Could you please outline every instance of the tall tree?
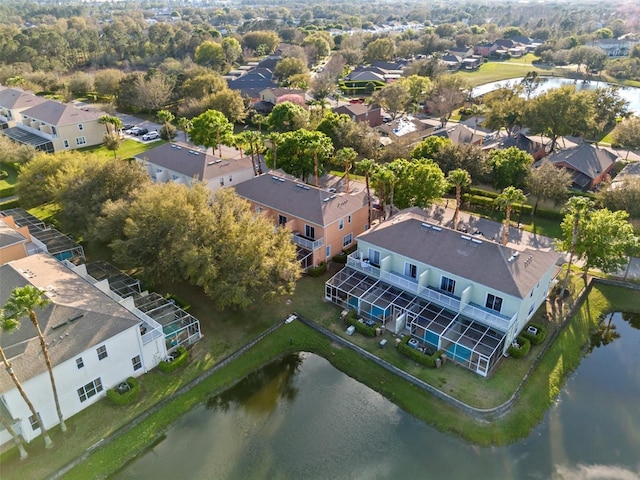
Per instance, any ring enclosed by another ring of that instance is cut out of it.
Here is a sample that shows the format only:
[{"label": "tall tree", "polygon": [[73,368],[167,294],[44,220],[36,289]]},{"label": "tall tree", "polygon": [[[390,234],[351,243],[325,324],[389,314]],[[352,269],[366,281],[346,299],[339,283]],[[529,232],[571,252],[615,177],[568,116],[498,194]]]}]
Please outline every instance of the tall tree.
[{"label": "tall tree", "polygon": [[435,159],[438,152],[446,145],[453,144],[453,143],[449,138],[431,135],[427,137],[416,146],[411,153],[411,158],[416,159],[422,158],[429,159]]},{"label": "tall tree", "polygon": [[103,139],[105,147],[109,150],[113,152],[115,159],[117,156],[117,151],[121,146],[123,142],[123,138],[117,133],[109,133],[104,135]]},{"label": "tall tree", "polygon": [[345,170],[346,188],[346,193],[349,193],[350,189],[349,180],[349,173],[354,164],[354,162],[357,157],[357,152],[351,148],[347,147],[339,150],[336,153],[336,158],[339,163],[344,166]]},{"label": "tall tree", "polygon": [[52,366],[47,345],[39,324],[36,312],[36,308],[43,309],[51,302],[45,295],[43,291],[31,285],[25,285],[27,286],[14,288],[3,308],[7,319],[19,322],[21,317],[28,317],[32,323],[35,329],[39,339],[41,348],[49,374],[50,381],[60,426],[64,433],[67,429],[61,409],[59,400]]},{"label": "tall tree", "polygon": [[492,130],[499,130],[503,127],[509,136],[515,135],[521,126],[526,104],[525,100],[521,95],[523,86],[515,86],[511,88],[505,87],[489,93],[485,96],[485,104],[486,108],[485,117],[483,124],[484,127]]},{"label": "tall tree", "polygon": [[557,202],[564,200],[567,196],[572,182],[572,174],[566,169],[557,167],[549,161],[543,161],[541,165],[530,170],[526,183],[529,189],[530,194],[536,197],[535,203],[531,214],[535,216],[537,212],[538,206],[540,200],[552,199]]},{"label": "tall tree", "polygon": [[489,155],[488,164],[492,170],[493,184],[496,189],[502,189],[512,185],[518,187],[524,186],[532,164],[533,164],[533,157],[526,152],[516,147],[510,147],[505,149],[496,149],[491,151]]},{"label": "tall tree", "polygon": [[406,111],[410,104],[410,98],[407,86],[401,82],[394,82],[375,92],[372,97],[371,101],[380,105],[386,112],[390,113],[392,118],[395,119],[398,114],[401,114]]},{"label": "tall tree", "polygon": [[517,203],[523,204],[526,200],[526,197],[522,191],[512,186],[507,186],[496,199],[496,203],[500,208],[505,210],[505,220],[503,234],[502,244],[505,245],[508,243],[512,206]]},{"label": "tall tree", "polygon": [[289,102],[284,102],[276,105],[268,116],[267,120],[270,130],[282,133],[285,132],[298,130],[302,128],[307,128],[309,124],[309,114],[302,106]]},{"label": "tall tree", "polygon": [[106,129],[106,134],[117,134],[122,127],[122,121],[117,116],[109,115],[104,115],[97,121],[101,124],[104,124]]},{"label": "tall tree", "polygon": [[580,257],[584,254],[582,247],[578,250],[581,222],[584,222],[586,218],[593,208],[593,202],[585,197],[577,196],[569,199],[565,207],[566,214],[561,225],[563,233],[563,237],[556,242],[556,246],[561,250],[570,252],[569,260],[567,266],[567,270],[563,281],[561,294],[564,295],[567,290],[568,282],[573,261],[576,254]]},{"label": "tall tree", "polygon": [[283,139],[281,134],[277,132],[272,132],[266,136],[266,138],[270,145],[270,155],[269,155],[271,162],[271,167],[275,170],[278,168],[277,157],[278,146],[282,143]]},{"label": "tall tree", "polygon": [[301,129],[296,131],[288,132],[282,134],[282,140],[278,146],[278,161],[280,166],[285,172],[298,177],[305,181],[311,173],[317,173],[320,177],[324,172],[324,166],[333,153],[334,149],[330,139],[325,135],[320,132]]},{"label": "tall tree", "polygon": [[179,129],[183,132],[184,136],[184,140],[186,143],[187,139],[187,134],[192,124],[191,120],[185,117],[179,117],[177,120],[177,124]]},{"label": "tall tree", "polygon": [[227,119],[223,113],[215,110],[209,110],[193,119],[189,132],[189,136],[192,142],[203,147],[208,148],[218,147],[219,154],[219,158],[222,158],[222,145],[229,137],[233,131],[233,125]]},{"label": "tall tree", "polygon": [[376,166],[375,162],[372,160],[366,158],[359,161],[356,165],[356,171],[361,174],[364,175],[367,194],[368,208],[368,225],[371,226],[372,218],[371,200],[370,183],[370,177],[374,171]]},{"label": "tall tree", "polygon": [[628,156],[630,150],[640,150],[640,117],[633,116],[623,120],[617,124],[612,133],[612,135],[614,142],[624,147],[627,151],[626,159]]},{"label": "tall tree", "polygon": [[448,183],[452,186],[455,187],[456,203],[453,222],[453,229],[457,231],[459,212],[461,207],[462,199],[461,190],[471,184],[471,177],[467,171],[463,169],[456,169],[449,172],[447,179]]},{"label": "tall tree", "polygon": [[174,114],[167,110],[159,110],[156,114],[157,119],[162,122],[164,126],[165,132],[167,135],[167,139],[170,143],[172,139],[170,128],[171,124],[175,118]]},{"label": "tall tree", "polygon": [[252,130],[244,130],[240,135],[245,143],[245,144],[249,146],[249,150],[251,157],[254,170],[254,175],[262,174],[262,163],[259,157],[260,152],[263,150],[263,140],[262,136],[259,132]]},{"label": "tall tree", "polygon": [[430,91],[427,97],[426,105],[430,112],[440,117],[441,126],[444,128],[449,120],[455,108],[461,105],[468,96],[468,86],[465,80],[461,76],[447,75],[442,75],[433,83]]}]

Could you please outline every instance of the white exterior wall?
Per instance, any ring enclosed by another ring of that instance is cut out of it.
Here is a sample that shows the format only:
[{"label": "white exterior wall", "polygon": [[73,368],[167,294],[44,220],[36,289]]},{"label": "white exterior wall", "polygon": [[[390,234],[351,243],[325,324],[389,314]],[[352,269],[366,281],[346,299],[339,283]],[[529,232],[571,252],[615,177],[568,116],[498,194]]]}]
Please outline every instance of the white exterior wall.
[{"label": "white exterior wall", "polygon": [[[54,367],[54,375],[62,412],[65,419],[74,415],[106,395],[106,390],[115,386],[131,376],[138,376],[144,373],[144,367],[134,372],[132,358],[141,354],[140,347],[141,343],[138,325],[133,327],[92,348]],[[45,370],[42,374],[22,383],[27,395],[42,418],[45,428],[49,429],[58,423],[56,410],[48,372]],[[25,440],[29,442],[40,434],[40,429],[34,431],[29,424],[30,411],[17,389],[14,388],[3,395],[6,406],[13,418],[20,419],[21,430]],[[103,390],[85,401],[81,403],[77,390],[96,379],[101,378]],[[97,348],[105,344],[108,356],[102,360],[98,360]],[[80,357],[83,359],[84,367],[77,369],[76,359]]]},{"label": "white exterior wall", "polygon": [[[248,168],[250,169],[241,170],[227,174],[222,176],[218,176],[207,180],[207,188],[213,192],[215,192],[221,188],[224,187],[234,186],[238,184],[251,179],[255,176],[252,168]],[[224,181],[224,185],[221,185],[221,179],[225,180]]]}]

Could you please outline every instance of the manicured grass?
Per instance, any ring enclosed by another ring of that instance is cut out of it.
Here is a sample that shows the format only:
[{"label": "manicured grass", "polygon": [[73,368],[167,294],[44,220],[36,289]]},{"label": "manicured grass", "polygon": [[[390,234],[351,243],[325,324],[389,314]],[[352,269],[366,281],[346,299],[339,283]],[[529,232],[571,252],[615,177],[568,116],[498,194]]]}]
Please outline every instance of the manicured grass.
[{"label": "manicured grass", "polygon": [[51,223],[52,220],[54,220],[56,215],[60,212],[61,208],[59,204],[55,203],[47,203],[33,208],[28,210],[29,213],[34,216],[46,223]]},{"label": "manicured grass", "polygon": [[[116,156],[119,158],[131,158],[150,149],[161,145],[167,141],[161,140],[145,143],[140,142],[130,139],[123,140],[121,147],[116,152]],[[80,151],[96,154],[97,156],[110,159],[114,157],[114,152],[109,150],[103,145],[93,147],[89,147]]]},{"label": "manicured grass", "polygon": [[4,196],[11,196],[9,195],[3,195],[1,194],[5,189],[13,187],[17,181],[18,171],[19,166],[17,164],[4,162],[0,162],[0,170],[7,171],[8,175],[6,178],[0,179],[0,199]]},{"label": "manicured grass", "polygon": [[524,77],[529,71],[535,71],[541,75],[551,75],[556,69],[544,68],[529,64],[524,65],[520,64],[525,62],[515,63],[515,58],[513,62],[507,61],[502,62],[490,61],[483,64],[478,70],[472,71],[468,71],[460,70],[454,74],[463,78],[473,87],[491,82],[513,78],[517,78]]}]

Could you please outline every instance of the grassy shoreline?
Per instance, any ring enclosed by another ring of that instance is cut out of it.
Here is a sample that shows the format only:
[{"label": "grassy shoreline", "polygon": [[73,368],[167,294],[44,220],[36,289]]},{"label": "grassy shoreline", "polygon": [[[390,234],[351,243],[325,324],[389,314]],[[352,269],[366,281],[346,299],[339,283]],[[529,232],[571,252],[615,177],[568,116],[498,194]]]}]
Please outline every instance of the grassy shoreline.
[{"label": "grassy shoreline", "polygon": [[[184,414],[210,396],[219,393],[262,366],[285,354],[300,351],[312,352],[329,360],[338,369],[382,394],[409,413],[442,431],[479,445],[504,445],[525,437],[540,421],[562,387],[567,376],[578,366],[591,331],[597,323],[600,314],[610,311],[636,311],[637,291],[597,284],[567,326],[562,331],[526,383],[511,413],[491,423],[478,422],[453,407],[399,378],[348,349],[341,348],[319,333],[299,322],[283,326],[236,360],[223,368],[189,391],[173,400],[115,441],[95,450],[90,457],[63,477],[71,479],[104,478],[116,471],[127,461],[156,441],[160,435]],[[85,452],[87,446],[70,445],[70,439],[63,440],[58,429],[54,429],[55,451],[46,451],[40,447],[28,447],[32,457],[23,463],[16,459],[15,450],[2,456],[2,475],[5,480],[24,478],[43,478]],[[195,361],[185,369],[169,376],[153,372],[142,377],[145,399],[142,411],[150,407],[149,403],[175,391],[179,385],[168,391],[164,386],[169,377],[193,376],[193,372],[202,372],[216,363],[211,355]],[[100,428],[102,419],[106,414],[117,415],[125,412],[104,400],[69,420],[75,430],[79,424],[89,423],[89,428]],[[118,429],[118,425],[98,436],[104,439]],[[443,376],[460,367],[451,367],[438,372]]]}]

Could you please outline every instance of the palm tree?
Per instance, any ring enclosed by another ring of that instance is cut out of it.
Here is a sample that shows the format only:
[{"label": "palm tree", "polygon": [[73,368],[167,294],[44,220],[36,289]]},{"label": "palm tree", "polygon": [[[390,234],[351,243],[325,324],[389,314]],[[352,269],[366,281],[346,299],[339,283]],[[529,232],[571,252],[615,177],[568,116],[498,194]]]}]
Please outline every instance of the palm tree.
[{"label": "palm tree", "polygon": [[179,129],[183,132],[184,136],[184,141],[187,142],[187,133],[188,131],[191,127],[191,120],[185,117],[179,117],[176,122]]},{"label": "palm tree", "polygon": [[107,134],[115,133],[122,128],[122,121],[118,117],[110,115],[104,115],[97,121],[101,124],[104,124],[106,129]]},{"label": "palm tree", "polygon": [[172,137],[170,130],[170,126],[171,122],[176,118],[170,111],[166,110],[160,110],[156,113],[156,117],[162,122],[163,122],[168,141],[171,143]]},{"label": "palm tree", "polygon": [[564,280],[561,292],[561,298],[563,298],[567,289],[570,272],[576,250],[576,246],[578,242],[580,220],[584,218],[593,205],[592,201],[586,197],[578,196],[569,199],[565,207],[568,215],[573,216],[572,241],[571,239],[570,255]]},{"label": "palm tree", "polygon": [[462,169],[455,169],[450,171],[447,177],[447,180],[451,186],[454,186],[456,190],[456,204],[453,222],[453,229],[457,231],[459,213],[461,206],[461,194],[462,188],[469,186],[471,182],[471,176],[466,170]]},{"label": "palm tree", "polygon": [[277,149],[278,145],[282,140],[282,135],[277,132],[273,132],[268,134],[266,138],[270,141],[272,150],[273,164],[272,168],[275,170],[277,169]]},{"label": "palm tree", "polygon": [[4,309],[8,319],[18,321],[22,317],[28,316],[36,330],[38,336],[49,374],[53,395],[61,429],[64,433],[67,430],[61,410],[51,362],[46,342],[39,325],[35,310],[35,308],[43,308],[49,304],[50,300],[45,296],[43,291],[31,285],[25,285],[27,286],[14,288],[10,296],[5,305]]},{"label": "palm tree", "polygon": [[[0,347],[0,355],[6,371],[12,380],[36,421],[42,433],[46,448],[51,448],[53,444],[39,414],[35,409],[33,404],[28,397],[22,385],[8,360],[2,347]],[[0,310],[0,331],[9,333],[15,330],[19,327],[19,321],[14,318],[6,318],[4,312]]]},{"label": "palm tree", "polygon": [[346,189],[346,193],[349,193],[350,189],[349,180],[349,172],[353,165],[353,163],[357,156],[357,152],[352,148],[346,147],[341,149],[336,152],[336,158],[340,164],[344,165],[345,169]]},{"label": "palm tree", "polygon": [[256,165],[256,157],[259,153],[261,143],[262,139],[262,135],[258,132],[253,130],[246,130],[240,134],[245,144],[249,146],[250,153],[254,170],[254,175],[258,175],[262,174],[262,165],[260,161]]},{"label": "palm tree", "polygon": [[386,220],[386,190],[387,174],[387,170],[377,164],[375,169],[372,173],[372,179],[376,187],[377,195],[378,193],[380,207],[383,215],[383,220]]},{"label": "palm tree", "polygon": [[511,211],[513,203],[523,203],[526,201],[526,197],[521,189],[510,186],[505,188],[501,194],[496,198],[496,202],[500,208],[505,210],[505,223],[502,244],[506,245],[508,241]]},{"label": "palm tree", "polygon": [[5,418],[5,416],[0,413],[0,423],[9,433],[12,437],[15,443],[19,450],[21,460],[25,459],[29,456],[24,447],[21,436],[17,434],[17,433],[13,428],[9,419]]},{"label": "palm tree", "polygon": [[371,226],[372,216],[371,202],[370,187],[370,175],[374,172],[376,165],[374,161],[366,158],[356,164],[356,171],[361,174],[365,175],[365,180],[367,193],[368,207],[368,225]]}]

